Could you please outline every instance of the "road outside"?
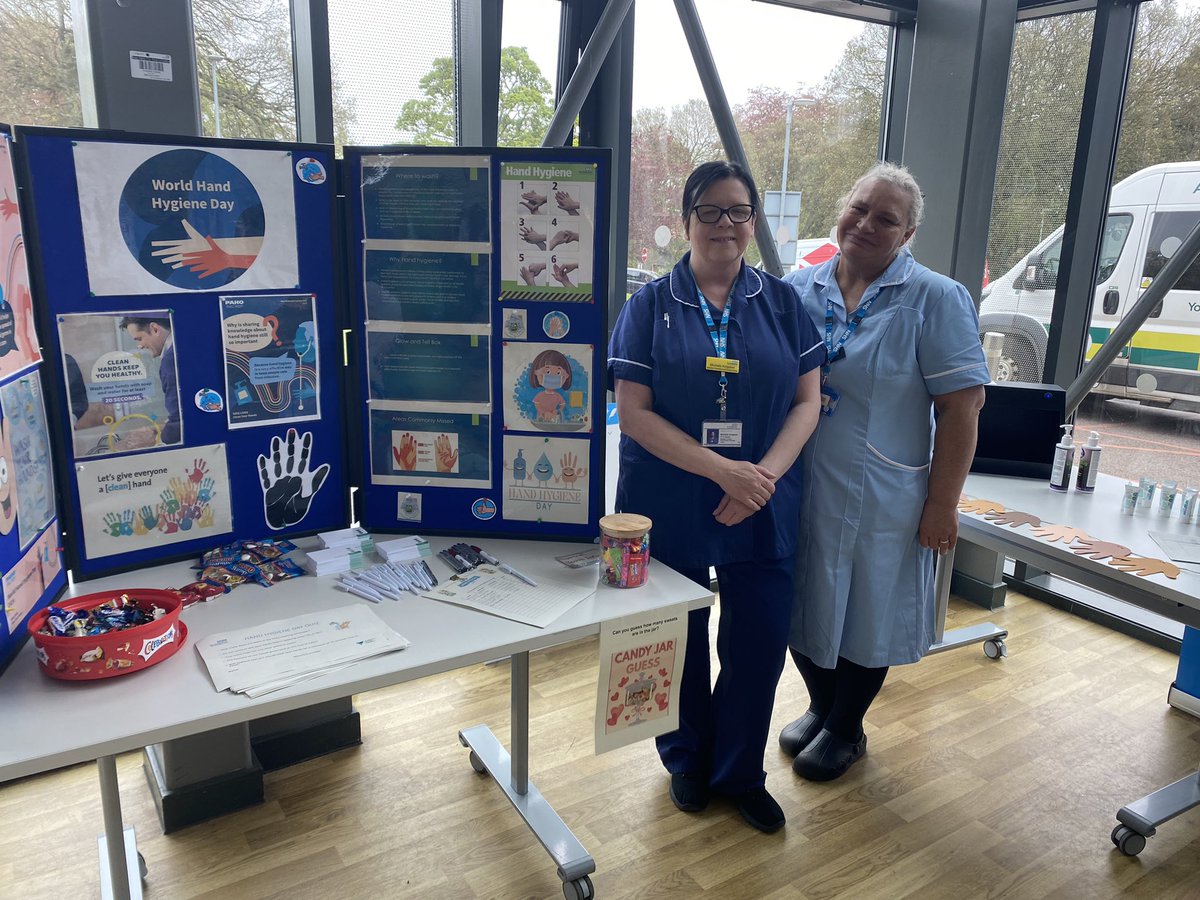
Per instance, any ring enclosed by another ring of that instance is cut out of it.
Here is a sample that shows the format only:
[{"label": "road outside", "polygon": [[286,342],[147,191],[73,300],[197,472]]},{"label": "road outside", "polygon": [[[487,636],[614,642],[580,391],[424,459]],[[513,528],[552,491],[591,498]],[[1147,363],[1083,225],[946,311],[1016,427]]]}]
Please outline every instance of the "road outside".
[{"label": "road outside", "polygon": [[1098,431],[1102,449],[1100,472],[1133,481],[1146,475],[1159,481],[1175,480],[1180,490],[1187,486],[1200,486],[1200,413],[1157,408],[1122,399],[1107,399],[1097,395],[1089,395],[1077,412],[1075,432],[1077,448],[1085,444],[1090,431]]}]

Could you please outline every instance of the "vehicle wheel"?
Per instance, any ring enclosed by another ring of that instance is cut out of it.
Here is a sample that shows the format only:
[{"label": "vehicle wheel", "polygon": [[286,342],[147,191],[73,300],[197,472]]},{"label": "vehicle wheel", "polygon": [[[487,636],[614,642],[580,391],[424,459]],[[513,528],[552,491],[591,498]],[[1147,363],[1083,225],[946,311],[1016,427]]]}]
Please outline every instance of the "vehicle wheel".
[{"label": "vehicle wheel", "polygon": [[996,368],[995,377],[996,382],[1007,382],[1017,380],[1017,374],[1018,372],[1016,362],[1011,357],[1003,356],[998,359]]},{"label": "vehicle wheel", "polygon": [[472,750],[469,755],[470,766],[478,773],[482,774],[486,774],[487,770],[485,765],[477,754]]},{"label": "vehicle wheel", "polygon": [[589,877],[585,875],[582,878],[563,883],[563,893],[566,900],[591,900],[595,895],[593,885]]},{"label": "vehicle wheel", "polygon": [[1127,856],[1137,856],[1146,846],[1146,837],[1119,823],[1113,830],[1111,836],[1112,841],[1121,853]]},{"label": "vehicle wheel", "polygon": [[984,642],[983,647],[984,652],[987,657],[994,660],[1007,657],[1007,647],[1004,639],[991,639]]}]

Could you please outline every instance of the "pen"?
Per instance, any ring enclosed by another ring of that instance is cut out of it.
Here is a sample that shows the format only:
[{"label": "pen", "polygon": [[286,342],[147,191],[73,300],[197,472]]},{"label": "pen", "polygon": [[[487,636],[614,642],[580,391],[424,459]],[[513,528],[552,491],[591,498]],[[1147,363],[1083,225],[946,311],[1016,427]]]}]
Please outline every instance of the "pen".
[{"label": "pen", "polygon": [[498,568],[510,574],[531,586],[537,586],[537,583],[529,577],[505,563],[499,563]]},{"label": "pen", "polygon": [[463,568],[461,571],[467,571],[474,567],[468,560],[461,555],[457,554],[454,554],[454,558],[462,564]]},{"label": "pen", "polygon": [[335,585],[336,588],[350,593],[368,600],[375,603],[380,603],[383,598],[373,592],[350,583],[343,582]]},{"label": "pen", "polygon": [[428,565],[424,560],[419,560],[420,564],[424,571],[428,579],[432,582],[431,586],[435,586],[438,584],[438,580]]}]

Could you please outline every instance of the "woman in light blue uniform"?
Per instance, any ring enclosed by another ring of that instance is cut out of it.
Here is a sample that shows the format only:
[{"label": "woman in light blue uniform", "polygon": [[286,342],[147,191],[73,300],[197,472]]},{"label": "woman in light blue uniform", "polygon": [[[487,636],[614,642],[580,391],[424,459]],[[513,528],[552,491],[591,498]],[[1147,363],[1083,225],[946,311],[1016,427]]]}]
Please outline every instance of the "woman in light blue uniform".
[{"label": "woman in light blue uniform", "polygon": [[729,796],[751,826],[770,832],[784,825],[783,811],[766,790],[763,764],[775,689],[785,661],[801,483],[795,460],[819,416],[819,370],[825,347],[790,286],[743,263],[758,207],[758,193],[748,172],[733,163],[715,162],[702,165],[688,178],[683,195],[683,224],[692,248],[668,275],[641,288],[623,308],[612,335],[608,367],[615,389],[621,432],[616,510],[651,517],[651,555],[707,588],[710,566],[716,566],[722,609],[717,640],[720,674],[710,688],[708,608],[690,612],[681,692],[679,729],[657,739],[659,754],[671,777],[669,796],[682,811],[701,811],[713,792]]},{"label": "woman in light blue uniform", "polygon": [[780,745],[794,757],[793,770],[810,780],[827,781],[842,775],[866,750],[862,721],[890,666],[915,662],[931,647],[935,628],[934,567],[936,555],[953,548],[958,535],[957,502],[974,453],[977,421],[988,377],[974,304],[963,286],[916,263],[907,245],[921,219],[923,204],[919,187],[905,168],[881,163],[865,173],[844,203],[837,227],[839,254],[825,263],[788,276],[825,340],[829,360],[822,370],[822,419],[802,455],[804,485],[790,648],[810,695],[810,709],[781,732]]}]

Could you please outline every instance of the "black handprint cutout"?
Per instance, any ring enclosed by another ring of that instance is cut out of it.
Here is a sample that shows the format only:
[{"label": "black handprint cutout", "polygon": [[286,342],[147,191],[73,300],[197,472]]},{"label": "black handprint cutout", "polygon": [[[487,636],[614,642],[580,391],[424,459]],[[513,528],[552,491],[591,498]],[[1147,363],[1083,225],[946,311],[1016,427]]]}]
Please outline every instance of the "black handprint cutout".
[{"label": "black handprint cutout", "polygon": [[278,530],[299,524],[307,514],[313,497],[320,488],[330,469],[329,464],[323,464],[313,472],[308,469],[312,438],[311,431],[299,437],[295,429],[291,427],[283,441],[277,436],[272,438],[270,459],[260,453],[258,461],[264,499],[265,516],[269,527]]}]

